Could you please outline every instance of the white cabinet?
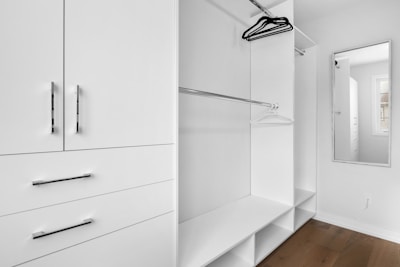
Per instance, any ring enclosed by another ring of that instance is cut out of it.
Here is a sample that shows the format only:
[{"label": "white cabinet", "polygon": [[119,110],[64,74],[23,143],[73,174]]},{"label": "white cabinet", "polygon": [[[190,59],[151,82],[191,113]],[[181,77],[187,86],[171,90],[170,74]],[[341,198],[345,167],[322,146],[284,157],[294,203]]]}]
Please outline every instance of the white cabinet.
[{"label": "white cabinet", "polygon": [[[21,264],[44,267],[57,266],[175,266],[176,221],[175,210],[175,170],[176,150],[175,146],[176,94],[177,5],[174,0],[137,1],[120,0],[2,0],[0,4],[0,174],[3,183],[0,192],[0,266],[9,267]],[[42,238],[33,238],[32,233],[43,232],[53,233]],[[85,220],[93,217],[94,222]]]},{"label": "white cabinet", "polygon": [[[173,167],[174,149],[172,145],[152,146],[80,151],[75,151],[64,153],[47,153],[6,156],[0,157],[0,167],[3,186],[0,187],[0,217],[3,216],[53,205],[123,190],[157,183],[174,179]],[[19,169],[15,166],[24,166]],[[84,176],[90,173],[90,177]]]},{"label": "white cabinet", "polygon": [[124,267],[176,267],[174,260],[174,242],[175,238],[170,228],[174,220],[175,213],[170,213],[159,217],[103,236],[60,251],[27,263],[22,265],[24,267],[45,267],[49,266],[66,267],[86,267],[90,266],[101,267],[109,267],[113,266]]},{"label": "white cabinet", "polygon": [[[0,32],[2,39],[0,46],[0,121],[2,128],[0,135],[0,154],[12,154],[51,151],[72,150],[174,143],[174,132],[172,111],[175,105],[176,53],[175,5],[173,0],[168,1],[86,0],[65,0],[65,6],[62,0],[8,0],[0,2]],[[79,86],[81,93],[76,93]],[[53,124],[55,131],[51,132]]]},{"label": "white cabinet", "polygon": [[[173,211],[173,181],[168,181],[152,185],[123,191],[66,203],[4,217],[0,219],[0,225],[2,240],[0,266],[13,266],[80,243],[147,220]],[[42,233],[54,233],[33,240],[33,234]],[[92,219],[93,223],[76,227],[75,226],[88,219]],[[117,250],[120,246],[112,248]]]},{"label": "white cabinet", "polygon": [[[66,131],[65,146],[67,150],[78,149],[173,143],[173,132],[171,111],[174,104],[174,84],[176,68],[175,63],[174,5],[172,1],[159,0],[151,1],[106,0],[66,0],[65,5],[65,120]],[[80,133],[76,135],[77,85],[81,90],[79,101],[79,121]]]},{"label": "white cabinet", "polygon": [[[0,154],[10,154],[28,152],[59,151],[63,149],[63,102],[62,98],[63,92],[63,0],[1,0],[0,5],[0,122],[1,127],[0,136]],[[52,116],[51,85],[54,81],[54,126],[56,131],[52,134]]]}]

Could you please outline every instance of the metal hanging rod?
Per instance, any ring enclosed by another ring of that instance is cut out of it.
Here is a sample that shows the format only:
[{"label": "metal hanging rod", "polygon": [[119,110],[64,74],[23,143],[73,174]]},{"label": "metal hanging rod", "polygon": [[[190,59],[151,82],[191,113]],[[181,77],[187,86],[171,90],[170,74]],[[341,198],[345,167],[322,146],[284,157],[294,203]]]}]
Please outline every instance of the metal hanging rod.
[{"label": "metal hanging rod", "polygon": [[179,92],[181,93],[201,96],[214,98],[224,100],[237,102],[244,103],[259,105],[275,110],[279,108],[279,104],[273,104],[265,102],[258,101],[247,99],[235,97],[219,94],[208,92],[192,89],[181,87],[179,87]]},{"label": "metal hanging rod", "polygon": [[255,0],[248,0],[253,4],[268,16],[272,18],[273,17],[275,17],[269,10],[264,7],[259,3]]},{"label": "metal hanging rod", "polygon": [[306,52],[305,50],[300,49],[296,47],[295,46],[295,50],[299,55],[304,56]]}]

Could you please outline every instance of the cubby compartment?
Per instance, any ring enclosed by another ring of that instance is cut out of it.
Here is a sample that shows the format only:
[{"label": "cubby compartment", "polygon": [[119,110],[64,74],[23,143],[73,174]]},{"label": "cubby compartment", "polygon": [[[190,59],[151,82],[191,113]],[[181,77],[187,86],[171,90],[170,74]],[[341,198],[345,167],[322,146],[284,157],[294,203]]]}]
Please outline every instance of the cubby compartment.
[{"label": "cubby compartment", "polygon": [[314,196],[305,201],[301,204],[300,205],[295,207],[295,211],[294,222],[295,231],[299,229],[302,226],[315,215],[316,197]]},{"label": "cubby compartment", "polygon": [[208,267],[254,267],[254,256],[255,238],[253,234],[252,236],[247,239],[237,246],[213,262],[206,266]]},{"label": "cubby compartment", "polygon": [[296,207],[300,205],[308,200],[314,196],[315,196],[315,192],[310,191],[298,188],[296,188],[295,191],[295,205]]},{"label": "cubby compartment", "polygon": [[292,235],[293,231],[293,221],[294,211],[292,208],[290,211],[283,215],[267,226],[255,234],[255,263],[257,264],[261,262],[265,258],[274,250],[288,238]]},{"label": "cubby compartment", "polygon": [[[194,218],[184,222],[179,225],[180,234],[179,238],[180,250],[180,267],[193,267],[206,266],[216,260],[218,261],[213,264],[220,264],[232,261],[233,256],[243,255],[243,252],[237,253],[245,247],[243,240],[250,238],[256,233],[282,216],[292,209],[292,207],[280,203],[254,196],[249,196],[233,202],[220,208]],[[224,255],[229,252],[236,255]],[[231,248],[241,248],[233,250]],[[247,257],[242,257],[247,260]]]}]

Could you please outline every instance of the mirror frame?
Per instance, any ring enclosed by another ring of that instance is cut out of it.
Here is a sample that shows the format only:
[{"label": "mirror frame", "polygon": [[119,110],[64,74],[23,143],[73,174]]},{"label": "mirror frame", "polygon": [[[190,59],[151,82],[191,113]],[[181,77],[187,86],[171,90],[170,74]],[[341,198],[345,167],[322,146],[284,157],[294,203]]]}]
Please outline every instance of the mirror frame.
[{"label": "mirror frame", "polygon": [[[390,168],[391,166],[392,137],[392,74],[392,40],[383,40],[385,41],[376,42],[341,50],[339,51],[334,51],[331,58],[331,117],[332,125],[331,129],[332,141],[332,162],[364,165],[371,166],[386,167]],[[388,102],[389,100],[389,110],[390,114],[389,129],[388,134],[389,134],[388,157],[388,163],[375,163],[371,162],[351,161],[345,160],[335,159],[335,114],[334,110],[335,104],[335,55],[341,53],[364,48],[385,43],[389,43],[389,58],[388,62],[389,72],[388,72],[390,92]]]}]

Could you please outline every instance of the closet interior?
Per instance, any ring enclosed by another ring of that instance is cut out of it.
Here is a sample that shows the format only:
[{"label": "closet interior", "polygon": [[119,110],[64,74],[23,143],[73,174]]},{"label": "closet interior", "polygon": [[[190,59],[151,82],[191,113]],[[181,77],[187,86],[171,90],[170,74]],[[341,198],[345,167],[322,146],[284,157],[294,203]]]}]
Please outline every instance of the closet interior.
[{"label": "closet interior", "polygon": [[[316,203],[316,44],[296,27],[292,30],[250,41],[241,38],[243,32],[265,15],[252,4],[256,1],[180,0],[179,45],[179,190],[178,261],[180,267],[203,266],[254,266],[259,263],[315,214]],[[293,0],[288,0],[266,6],[271,14],[287,18],[293,25]]]}]

